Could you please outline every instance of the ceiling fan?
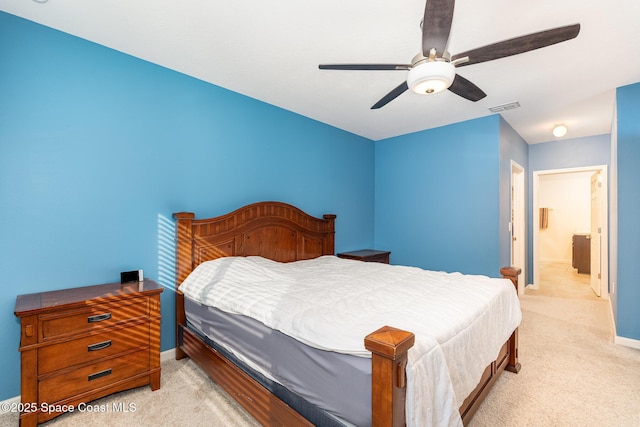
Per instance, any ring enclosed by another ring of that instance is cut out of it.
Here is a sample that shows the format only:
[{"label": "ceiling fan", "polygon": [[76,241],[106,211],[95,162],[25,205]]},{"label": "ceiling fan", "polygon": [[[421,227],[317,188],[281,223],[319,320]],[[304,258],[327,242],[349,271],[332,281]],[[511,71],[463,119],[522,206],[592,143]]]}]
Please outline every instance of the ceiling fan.
[{"label": "ceiling fan", "polygon": [[455,68],[475,64],[523,53],[576,38],[580,30],[580,24],[569,25],[518,37],[470,50],[453,56],[446,50],[454,12],[455,0],[427,0],[422,25],[422,51],[413,58],[410,64],[320,64],[319,69],[338,70],[408,70],[407,79],[374,104],[370,109],[379,109],[409,89],[418,94],[433,94],[447,89],[466,99],[475,102],[485,97],[485,93],[473,83],[456,73]]}]

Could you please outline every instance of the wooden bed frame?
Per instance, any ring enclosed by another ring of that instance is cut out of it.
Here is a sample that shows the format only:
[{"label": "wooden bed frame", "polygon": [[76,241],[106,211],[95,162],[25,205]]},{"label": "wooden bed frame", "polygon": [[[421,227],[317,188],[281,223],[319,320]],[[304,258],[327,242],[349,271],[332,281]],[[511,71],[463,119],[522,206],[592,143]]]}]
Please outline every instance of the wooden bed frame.
[{"label": "wooden bed frame", "polygon": [[[281,202],[261,202],[252,204],[220,217],[196,220],[194,213],[182,212],[172,215],[176,221],[176,280],[178,286],[197,265],[205,261],[227,256],[245,256],[256,255],[282,262],[287,262],[334,254],[335,215],[326,214],[321,218],[312,217],[295,207]],[[184,295],[176,289],[176,359],[189,357],[263,425],[311,426],[311,423],[211,347],[187,327],[184,306]],[[386,326],[364,337],[365,347],[372,352],[372,426],[405,426],[405,398],[406,394],[405,371],[408,350],[414,343],[414,335],[410,332]],[[498,358],[487,367],[478,386],[466,399],[460,409],[463,423],[467,423],[504,369],[517,373],[520,369],[518,358],[518,330],[516,329],[500,351]],[[517,279],[520,269],[506,266],[499,271],[504,277],[509,278],[517,288]]]}]

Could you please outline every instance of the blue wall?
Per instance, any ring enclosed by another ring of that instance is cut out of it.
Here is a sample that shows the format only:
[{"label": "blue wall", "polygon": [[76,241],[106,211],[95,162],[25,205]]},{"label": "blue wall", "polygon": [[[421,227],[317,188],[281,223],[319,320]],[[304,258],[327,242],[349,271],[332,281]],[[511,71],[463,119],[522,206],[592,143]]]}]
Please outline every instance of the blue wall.
[{"label": "blue wall", "polygon": [[618,88],[617,95],[618,130],[617,135],[618,197],[618,280],[616,292],[617,307],[616,320],[616,331],[618,336],[640,340],[640,316],[638,308],[640,304],[640,281],[638,277],[638,267],[640,263],[640,83]]},{"label": "blue wall", "polygon": [[528,145],[499,115],[482,118],[376,142],[375,231],[376,248],[392,251],[391,262],[431,269],[497,276],[500,267],[510,264],[510,237],[508,226],[510,219],[511,160],[515,161],[525,168],[528,161]]},{"label": "blue wall", "polygon": [[[520,166],[526,170],[528,162],[528,145],[520,136],[504,119],[500,118],[500,200],[499,204],[500,214],[499,238],[500,246],[500,266],[506,266],[511,264],[511,232],[509,228],[509,224],[511,220],[511,187],[512,161],[514,161]],[[524,279],[526,285],[527,281],[527,275],[525,271]],[[530,211],[525,205],[525,212]],[[516,267],[522,268],[525,266],[517,265]]]},{"label": "blue wall", "polygon": [[610,164],[610,142],[611,138],[609,134],[600,135],[535,144],[529,145],[529,162],[530,178],[534,171],[575,168]]},{"label": "blue wall", "polygon": [[162,350],[174,347],[173,254],[173,212],[187,210],[201,217],[221,214],[251,202],[273,199],[291,203],[314,215],[337,213],[336,250],[373,246],[374,171],[374,146],[371,141],[80,39],[0,12],[0,237],[0,272],[4,281],[0,291],[0,337],[4,344],[0,349],[0,400],[19,395],[19,322],[13,315],[16,295],[119,280],[120,271],[140,268],[167,287],[162,297]]},{"label": "blue wall", "polygon": [[499,269],[499,139],[499,115],[482,118],[376,142],[375,193],[375,248],[392,251],[391,262],[431,269],[497,276]]}]

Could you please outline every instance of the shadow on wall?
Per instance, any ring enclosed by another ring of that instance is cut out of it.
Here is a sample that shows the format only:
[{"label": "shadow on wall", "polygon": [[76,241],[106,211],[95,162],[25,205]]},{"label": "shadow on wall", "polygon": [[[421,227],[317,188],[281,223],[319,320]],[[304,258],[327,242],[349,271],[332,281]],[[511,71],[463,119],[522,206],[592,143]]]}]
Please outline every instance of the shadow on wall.
[{"label": "shadow on wall", "polygon": [[173,220],[168,218],[162,214],[158,214],[157,219],[157,228],[158,234],[157,238],[158,254],[158,282],[164,287],[175,291],[176,287],[175,278],[175,224]]}]

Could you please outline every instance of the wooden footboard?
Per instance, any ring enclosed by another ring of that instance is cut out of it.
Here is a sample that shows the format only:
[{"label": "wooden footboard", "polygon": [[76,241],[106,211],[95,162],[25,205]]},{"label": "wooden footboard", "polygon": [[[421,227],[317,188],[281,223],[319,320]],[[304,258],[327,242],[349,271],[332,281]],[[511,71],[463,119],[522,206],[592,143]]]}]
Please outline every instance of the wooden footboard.
[{"label": "wooden footboard", "polygon": [[[405,414],[406,392],[406,374],[407,352],[413,345],[415,340],[414,333],[386,326],[368,335],[365,339],[365,347],[372,352],[372,427],[400,427],[406,424]],[[464,425],[468,423],[504,369],[516,373],[520,371],[521,366],[518,360],[518,330],[516,329],[508,340],[502,347],[496,360],[486,367],[479,383],[466,399],[460,408],[460,412]],[[517,292],[518,284],[518,279],[521,269],[513,267],[505,267],[500,270],[503,277],[511,280]]]},{"label": "wooden footboard", "polygon": [[[279,261],[292,261],[311,258],[334,253],[334,227],[335,215],[327,214],[320,218],[315,218],[292,206],[277,202],[261,202],[241,208],[229,214],[214,218],[196,220],[194,214],[186,212],[174,214],[176,221],[176,280],[179,285],[197,265],[208,260],[226,256],[258,255]],[[176,290],[176,359],[190,357],[217,383],[223,388],[263,425],[311,426],[312,424],[210,346],[187,328],[183,294]],[[372,352],[372,414],[373,426],[405,426],[406,376],[405,370],[408,350],[414,345],[414,334],[387,326],[365,337],[365,347]],[[480,383],[459,409],[464,423],[471,418],[502,370],[519,371],[518,354],[518,333],[517,328],[501,350],[498,359],[487,367]],[[503,276],[512,280],[517,290],[517,277],[521,269],[506,267],[500,270]]]}]

